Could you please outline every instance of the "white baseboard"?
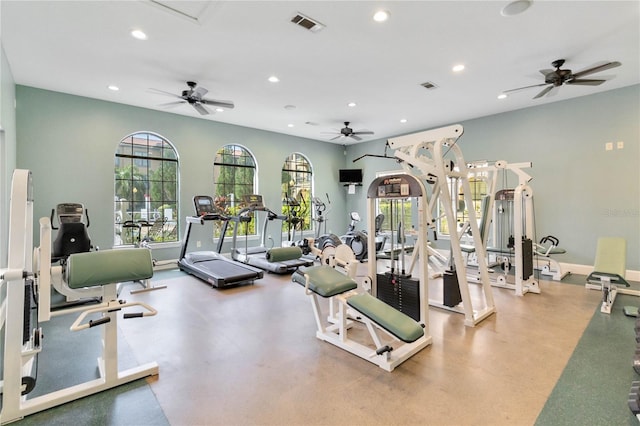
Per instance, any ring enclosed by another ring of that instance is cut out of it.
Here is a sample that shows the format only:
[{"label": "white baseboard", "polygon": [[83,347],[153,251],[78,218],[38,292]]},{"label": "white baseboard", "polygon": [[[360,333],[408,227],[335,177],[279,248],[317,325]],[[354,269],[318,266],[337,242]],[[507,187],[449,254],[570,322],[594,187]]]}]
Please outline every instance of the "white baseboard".
[{"label": "white baseboard", "polygon": [[[585,265],[565,263],[560,262],[561,267],[563,272],[567,271],[575,274],[588,275],[594,270],[593,265]],[[627,270],[625,279],[632,281],[640,281],[640,271],[631,270]]]},{"label": "white baseboard", "polygon": [[154,271],[160,271],[165,270],[176,269],[178,260],[177,259],[173,259],[171,260],[167,260],[157,261],[154,267]]}]

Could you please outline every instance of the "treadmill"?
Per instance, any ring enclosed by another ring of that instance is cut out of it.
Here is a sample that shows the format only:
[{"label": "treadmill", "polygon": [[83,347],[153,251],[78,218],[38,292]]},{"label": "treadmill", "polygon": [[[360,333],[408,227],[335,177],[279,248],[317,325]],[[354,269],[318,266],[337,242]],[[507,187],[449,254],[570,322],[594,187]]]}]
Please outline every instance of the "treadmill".
[{"label": "treadmill", "polygon": [[208,222],[215,221],[228,221],[229,218],[218,212],[214,206],[212,196],[196,196],[193,198],[196,215],[185,218],[187,222],[186,234],[182,245],[180,257],[178,263],[179,269],[188,273],[218,288],[254,282],[255,280],[263,277],[263,270],[236,262],[215,251],[205,251],[187,252],[191,227],[194,224],[204,225]]},{"label": "treadmill", "polygon": [[[268,260],[268,253],[273,249],[272,253],[286,251],[288,248],[277,248],[267,249],[265,239],[267,226],[269,222],[275,219],[282,220],[286,220],[286,216],[278,215],[264,206],[261,195],[252,194],[243,196],[243,203],[244,207],[233,220],[237,222],[234,228],[231,253],[233,259],[239,262],[278,274],[285,274],[293,272],[302,266],[313,266],[314,261],[310,259],[302,257],[291,259],[272,261]],[[262,232],[262,244],[257,247],[247,247],[246,238],[244,248],[237,247],[237,233],[240,222],[251,220],[250,212],[265,211],[266,215]]]}]

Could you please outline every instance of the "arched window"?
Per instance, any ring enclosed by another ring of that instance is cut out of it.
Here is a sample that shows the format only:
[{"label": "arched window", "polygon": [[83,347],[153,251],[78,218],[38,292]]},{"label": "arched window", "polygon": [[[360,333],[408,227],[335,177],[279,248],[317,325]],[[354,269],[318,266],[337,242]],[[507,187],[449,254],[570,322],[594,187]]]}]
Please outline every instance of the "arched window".
[{"label": "arched window", "polygon": [[178,180],[179,164],[177,152],[171,143],[159,135],[147,132],[139,132],[126,137],[120,142],[115,155],[115,171],[114,246],[136,244],[144,241],[154,243],[178,241]]},{"label": "arched window", "polygon": [[311,165],[307,158],[301,154],[297,153],[292,153],[286,159],[282,168],[281,182],[282,186],[282,195],[283,203],[282,210],[283,214],[287,215],[288,219],[283,225],[283,231],[291,235],[294,229],[301,233],[304,231],[312,229],[312,205],[311,201],[312,183],[313,175]]},{"label": "arched window", "polygon": [[[244,196],[254,194],[256,190],[256,162],[254,156],[245,148],[239,145],[231,144],[222,147],[216,154],[213,170],[214,176],[214,184],[215,204],[221,210],[232,215],[236,214]],[[255,221],[251,221],[249,224],[248,234],[256,234]],[[228,229],[226,235],[229,235],[232,230]],[[245,232],[242,228],[240,231]]]}]

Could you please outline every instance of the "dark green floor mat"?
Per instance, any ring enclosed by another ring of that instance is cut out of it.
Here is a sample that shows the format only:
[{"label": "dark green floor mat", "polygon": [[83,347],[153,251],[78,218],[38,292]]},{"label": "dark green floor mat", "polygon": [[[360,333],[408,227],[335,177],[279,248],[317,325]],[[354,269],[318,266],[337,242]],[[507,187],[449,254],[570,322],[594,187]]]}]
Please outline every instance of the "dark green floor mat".
[{"label": "dark green floor mat", "polygon": [[640,379],[633,369],[632,363],[636,347],[634,326],[636,319],[624,315],[623,310],[624,306],[640,305],[640,298],[627,295],[618,295],[610,315],[601,313],[599,304],[593,316],[555,387],[536,421],[536,425],[635,425],[639,424],[627,406],[628,394],[633,380]]}]

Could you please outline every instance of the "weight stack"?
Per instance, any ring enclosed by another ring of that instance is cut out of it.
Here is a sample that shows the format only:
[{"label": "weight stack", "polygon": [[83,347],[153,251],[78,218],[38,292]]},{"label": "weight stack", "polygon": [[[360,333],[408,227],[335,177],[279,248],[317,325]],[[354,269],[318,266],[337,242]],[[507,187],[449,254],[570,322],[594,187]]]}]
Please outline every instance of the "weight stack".
[{"label": "weight stack", "polygon": [[522,250],[523,260],[522,258],[523,266],[523,275],[522,279],[525,280],[529,279],[534,273],[533,260],[533,244],[531,239],[526,238],[522,240]]},{"label": "weight stack", "polygon": [[456,272],[450,270],[446,270],[443,275],[443,304],[448,307],[453,307],[457,305],[463,301],[461,296],[460,289]]},{"label": "weight stack", "polygon": [[420,321],[420,305],[419,280],[413,279],[409,276],[405,275],[398,275],[387,272],[383,274],[377,274],[377,298],[410,317],[416,321]]}]

